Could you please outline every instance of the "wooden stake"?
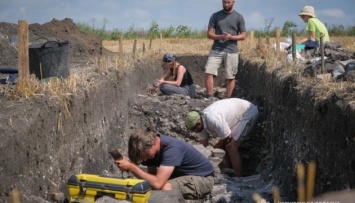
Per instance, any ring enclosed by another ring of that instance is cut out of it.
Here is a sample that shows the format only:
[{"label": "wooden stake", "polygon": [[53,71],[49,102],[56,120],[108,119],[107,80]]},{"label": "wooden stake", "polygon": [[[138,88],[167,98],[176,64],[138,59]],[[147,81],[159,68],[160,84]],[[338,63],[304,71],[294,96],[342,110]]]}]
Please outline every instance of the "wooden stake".
[{"label": "wooden stake", "polygon": [[29,82],[29,54],[29,50],[28,43],[29,45],[28,28],[28,22],[25,20],[19,20],[18,23],[18,73],[19,77],[18,79],[19,85],[21,85],[28,86]]},{"label": "wooden stake", "polygon": [[251,43],[251,47],[253,47],[254,43],[254,30],[251,30],[250,37]]},{"label": "wooden stake", "polygon": [[297,174],[298,190],[298,201],[303,202],[305,201],[305,186],[304,182],[305,174],[305,169],[303,164],[301,163],[300,162],[297,166]]},{"label": "wooden stake", "polygon": [[292,53],[293,61],[296,61],[296,35],[294,31],[292,34]]},{"label": "wooden stake", "polygon": [[276,53],[279,58],[280,52],[280,29],[278,26],[276,29]]},{"label": "wooden stake", "polygon": [[43,78],[42,66],[40,62],[40,80],[44,79]]},{"label": "wooden stake", "polygon": [[136,50],[137,43],[137,39],[134,40],[133,51],[133,58],[135,58]]},{"label": "wooden stake", "polygon": [[119,37],[119,56],[120,58],[123,57],[123,37],[121,34]]},{"label": "wooden stake", "polygon": [[15,188],[11,190],[11,203],[19,203],[21,202],[20,197],[20,193],[18,189],[16,188]]},{"label": "wooden stake", "polygon": [[314,195],[315,180],[316,168],[316,163],[313,161],[311,161],[308,166],[307,177],[307,193],[306,202],[311,201]]},{"label": "wooden stake", "polygon": [[160,32],[160,50],[161,48],[162,44],[162,40],[163,36],[162,38],[162,32]]},{"label": "wooden stake", "polygon": [[281,199],[278,187],[274,186],[272,189],[272,191],[274,199],[274,203],[278,203],[281,202]]},{"label": "wooden stake", "polygon": [[261,37],[259,34],[258,39],[258,46],[257,46],[259,50],[260,52],[262,48],[261,42],[262,43]]},{"label": "wooden stake", "polygon": [[324,34],[322,33],[320,33],[320,44],[321,60],[321,74],[325,73],[324,72],[324,45],[323,40]]},{"label": "wooden stake", "polygon": [[262,197],[257,193],[254,193],[252,196],[253,200],[258,203],[260,203],[262,201]]},{"label": "wooden stake", "polygon": [[118,66],[123,67],[124,65],[124,60],[123,45],[123,36],[121,35],[119,35],[119,46],[118,61]]}]

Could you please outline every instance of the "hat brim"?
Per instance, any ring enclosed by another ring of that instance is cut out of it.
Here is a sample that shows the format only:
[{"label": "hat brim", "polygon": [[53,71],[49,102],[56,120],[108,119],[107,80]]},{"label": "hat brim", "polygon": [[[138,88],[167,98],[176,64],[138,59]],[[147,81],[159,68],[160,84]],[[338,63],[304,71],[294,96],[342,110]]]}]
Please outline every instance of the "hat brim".
[{"label": "hat brim", "polygon": [[303,13],[303,12],[298,15],[300,16],[305,15],[313,17],[317,17],[315,15],[307,13]]}]

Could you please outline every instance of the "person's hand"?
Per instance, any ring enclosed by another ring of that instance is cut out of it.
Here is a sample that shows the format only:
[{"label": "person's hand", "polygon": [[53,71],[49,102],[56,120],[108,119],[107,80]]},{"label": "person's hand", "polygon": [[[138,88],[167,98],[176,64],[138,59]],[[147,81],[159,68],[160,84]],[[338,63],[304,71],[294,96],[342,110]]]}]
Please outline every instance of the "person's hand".
[{"label": "person's hand", "polygon": [[163,79],[156,79],[156,81],[155,86],[159,86],[160,84],[164,83],[165,80]]},{"label": "person's hand", "polygon": [[231,36],[232,35],[226,32],[224,32],[223,31],[222,38],[224,41],[228,41],[230,38]]},{"label": "person's hand", "polygon": [[123,171],[129,172],[130,170],[130,168],[132,164],[133,163],[128,160],[129,159],[124,158],[123,159],[117,160],[115,160],[115,163],[120,170]]},{"label": "person's hand", "polygon": [[148,90],[148,94],[149,92],[150,94],[154,91],[155,91],[158,86],[152,86],[154,87],[150,87]]}]

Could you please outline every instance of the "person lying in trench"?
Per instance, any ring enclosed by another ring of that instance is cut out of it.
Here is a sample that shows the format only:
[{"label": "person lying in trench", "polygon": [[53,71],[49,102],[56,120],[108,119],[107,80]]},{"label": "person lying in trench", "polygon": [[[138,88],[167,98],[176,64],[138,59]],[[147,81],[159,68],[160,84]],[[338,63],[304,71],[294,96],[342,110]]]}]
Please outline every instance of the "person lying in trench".
[{"label": "person lying in trench", "polygon": [[[128,150],[129,160],[125,158],[119,160],[115,160],[115,163],[121,171],[129,171],[137,177],[148,181],[154,190],[176,190],[182,193],[183,197],[186,199],[201,199],[211,192],[214,182],[214,168],[212,164],[207,158],[191,145],[188,143],[162,134],[158,134],[148,127],[146,130],[142,129],[134,131],[130,136],[128,146]],[[147,172],[138,167],[138,163],[147,166]]]},{"label": "person lying in trench", "polygon": [[[150,93],[157,89],[159,87],[160,91],[165,95],[180,94],[189,96],[194,99],[196,92],[193,80],[189,71],[181,64],[176,60],[176,56],[171,53],[166,53],[163,57],[163,68],[166,72],[159,80],[158,78],[153,86],[147,90]],[[174,80],[168,80],[171,76]]]}]

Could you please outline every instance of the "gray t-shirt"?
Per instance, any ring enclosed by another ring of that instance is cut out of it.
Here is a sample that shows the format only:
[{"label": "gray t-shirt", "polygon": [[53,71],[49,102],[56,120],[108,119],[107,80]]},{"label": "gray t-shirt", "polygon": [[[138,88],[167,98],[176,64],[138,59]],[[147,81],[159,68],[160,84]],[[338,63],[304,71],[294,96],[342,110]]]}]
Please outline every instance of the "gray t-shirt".
[{"label": "gray t-shirt", "polygon": [[175,168],[172,177],[176,177],[184,175],[207,176],[214,172],[214,168],[211,162],[202,154],[194,147],[188,143],[162,134],[160,134],[161,144],[160,149],[160,153],[153,158],[146,161],[142,162],[142,165],[159,167],[160,165],[165,166],[174,166]]},{"label": "gray t-shirt", "polygon": [[[215,30],[215,34],[220,35],[224,32],[231,33],[232,35],[236,35],[242,32],[246,32],[245,23],[243,16],[234,10],[233,11],[232,13],[228,13],[223,10],[220,10],[212,15],[209,21],[208,28],[214,28]],[[222,42],[218,40],[214,40],[213,47],[212,45],[212,50],[219,51],[224,51],[230,53],[237,53],[238,49],[237,42],[233,40]]]}]

